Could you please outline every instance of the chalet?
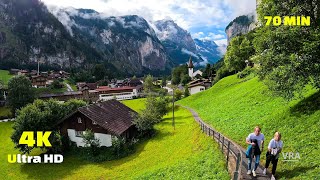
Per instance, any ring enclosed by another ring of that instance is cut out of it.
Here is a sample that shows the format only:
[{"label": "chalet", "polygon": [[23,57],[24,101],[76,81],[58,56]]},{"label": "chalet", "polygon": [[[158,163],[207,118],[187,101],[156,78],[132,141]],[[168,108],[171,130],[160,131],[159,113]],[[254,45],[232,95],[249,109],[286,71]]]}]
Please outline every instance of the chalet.
[{"label": "chalet", "polygon": [[18,76],[19,75],[27,76],[29,72],[26,70],[21,70],[18,72]]},{"label": "chalet", "polygon": [[89,90],[85,88],[81,91],[65,92],[61,93],[49,94],[41,94],[39,97],[39,99],[47,100],[50,99],[55,99],[61,101],[67,101],[71,99],[79,99],[84,100],[90,102],[96,102],[99,100],[99,96],[98,91],[94,90]]},{"label": "chalet", "polygon": [[87,106],[78,108],[74,113],[72,113],[60,121],[59,121],[57,125],[62,135],[68,136],[71,141],[75,142],[77,146],[84,146],[82,135],[85,130],[89,129],[93,131],[95,137],[100,141],[100,145],[108,147],[112,146],[112,137],[123,137],[129,139],[136,135],[137,130],[133,123],[133,116],[137,113],[128,107],[121,103],[115,100],[110,100],[104,102],[92,104]]},{"label": "chalet", "polygon": [[132,99],[138,96],[138,91],[136,87],[131,87],[127,86],[112,88],[108,86],[101,86],[95,90],[98,91],[99,95],[99,100],[104,101],[113,99],[120,100]]},{"label": "chalet", "polygon": [[140,79],[132,79],[130,80],[129,80],[127,84],[129,84],[127,85],[131,87],[135,87],[141,85],[142,85],[142,83]]},{"label": "chalet", "polygon": [[20,70],[18,69],[10,69],[10,71],[9,71],[11,75],[18,75],[18,74]]},{"label": "chalet", "polygon": [[207,79],[198,79],[193,81],[192,80],[189,84],[188,82],[188,89],[191,95],[205,90],[210,88],[211,86],[211,81]]},{"label": "chalet", "polygon": [[38,76],[31,76],[31,82],[33,87],[37,88],[42,87],[46,87],[46,84],[47,78],[41,75],[36,75]]},{"label": "chalet", "polygon": [[77,88],[80,92],[84,87],[88,87],[90,89],[88,90],[93,90],[97,89],[98,86],[97,83],[77,83]]}]

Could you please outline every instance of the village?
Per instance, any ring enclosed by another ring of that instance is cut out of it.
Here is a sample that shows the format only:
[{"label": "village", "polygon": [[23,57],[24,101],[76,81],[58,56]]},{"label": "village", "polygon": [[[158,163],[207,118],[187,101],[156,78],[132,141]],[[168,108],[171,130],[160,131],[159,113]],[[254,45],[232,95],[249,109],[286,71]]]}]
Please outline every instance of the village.
[{"label": "village", "polygon": [[[148,78],[137,78],[113,79],[109,81],[107,86],[103,85],[99,87],[99,83],[77,82],[71,86],[69,83],[70,73],[63,71],[44,71],[29,70],[10,69],[9,73],[12,77],[19,76],[23,76],[30,80],[33,89],[38,90],[50,88],[52,84],[57,83],[59,89],[66,85],[66,88],[58,92],[42,93],[37,94],[36,99],[47,101],[50,100],[56,100],[63,103],[73,99],[82,100],[90,104],[84,107],[80,107],[70,114],[68,114],[57,124],[60,128],[62,134],[67,135],[72,142],[76,143],[77,146],[84,147],[85,145],[82,137],[85,130],[89,129],[94,132],[94,136],[100,141],[100,145],[108,147],[112,146],[112,137],[124,137],[128,139],[135,137],[137,129],[133,123],[134,119],[131,113],[136,113],[118,101],[128,100],[142,98],[146,98],[151,92],[158,98],[161,93],[169,97],[175,93],[180,92],[175,99],[178,100],[185,96],[196,94],[211,87],[211,80],[202,78],[202,71],[198,70],[194,72],[194,67],[191,56],[188,63],[181,66],[187,66],[188,70],[188,75],[190,80],[186,85],[181,84],[175,85],[171,84],[171,80],[164,82],[160,79],[149,76],[149,82],[145,83]],[[0,104],[7,107],[9,94],[8,87],[2,86],[3,99]],[[145,90],[147,83],[152,83],[152,88],[159,89],[152,92]],[[14,115],[11,115],[11,120],[15,119]],[[106,123],[111,125],[106,125]]]},{"label": "village", "polygon": [[[60,101],[66,101],[70,99],[83,99],[87,101],[93,102],[104,101],[113,99],[120,100],[124,100],[133,99],[141,97],[145,97],[145,93],[143,91],[143,78],[137,78],[133,78],[117,79],[113,79],[109,81],[107,86],[99,86],[98,83],[76,82],[74,86],[77,88],[72,88],[68,83],[64,83],[67,87],[64,92],[52,93],[41,93],[38,98],[46,100],[52,98],[56,99]],[[39,89],[43,88],[44,89],[50,87],[54,81],[59,81],[63,82],[70,77],[70,73],[63,71],[48,71],[42,72],[34,70],[28,71],[29,70],[10,69],[10,75],[16,76],[19,75],[28,77],[32,84],[32,87]],[[192,95],[205,90],[211,87],[211,80],[209,79],[202,78],[202,71],[198,70],[194,72],[194,68],[193,63],[191,57],[188,63],[188,74],[191,80],[188,84],[185,85],[190,93]],[[181,91],[185,91],[185,87],[181,84],[179,84],[175,87],[172,86],[170,79],[164,83],[161,82],[161,78],[153,78],[153,84],[161,88],[165,89],[167,93],[172,94],[174,88],[176,88]],[[4,86],[3,91],[4,97],[7,97],[7,92]],[[64,84],[60,84],[61,88]],[[2,104],[6,103],[2,100]]]}]

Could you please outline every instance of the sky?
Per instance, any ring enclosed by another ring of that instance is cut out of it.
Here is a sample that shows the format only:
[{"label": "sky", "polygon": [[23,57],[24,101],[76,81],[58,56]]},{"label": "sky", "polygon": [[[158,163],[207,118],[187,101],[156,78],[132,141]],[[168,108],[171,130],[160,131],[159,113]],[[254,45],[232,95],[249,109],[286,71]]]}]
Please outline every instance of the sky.
[{"label": "sky", "polygon": [[220,46],[226,45],[227,43],[226,35],[224,31],[229,22],[238,16],[254,12],[256,5],[256,0],[42,0],[47,6],[69,7],[78,8],[93,9],[101,13],[112,16],[133,15],[138,15],[146,19],[147,21],[152,22],[158,20],[169,19],[173,20],[181,27],[189,31],[193,38],[212,40],[216,42]]}]

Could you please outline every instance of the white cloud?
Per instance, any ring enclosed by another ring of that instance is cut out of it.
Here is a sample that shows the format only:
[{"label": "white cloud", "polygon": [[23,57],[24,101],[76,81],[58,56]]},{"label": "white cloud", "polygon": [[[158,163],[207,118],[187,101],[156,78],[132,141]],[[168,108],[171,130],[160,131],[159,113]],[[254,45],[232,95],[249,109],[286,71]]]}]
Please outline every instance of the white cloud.
[{"label": "white cloud", "polygon": [[222,39],[218,40],[213,41],[219,46],[227,46],[227,39]]},{"label": "white cloud", "polygon": [[187,30],[191,27],[204,26],[210,27],[211,26],[223,28],[232,20],[236,17],[243,14],[247,14],[251,12],[255,9],[256,0],[208,0],[206,1],[198,0],[146,0],[73,0],[42,0],[45,4],[66,7],[93,9],[99,12],[102,12],[110,16],[118,16],[132,14],[138,15],[143,17],[150,22],[165,19],[172,19],[180,26]]},{"label": "white cloud", "polygon": [[196,38],[202,40],[207,40],[211,41],[223,39],[225,38],[225,34],[216,34],[212,32],[210,32],[206,34],[202,32],[198,32],[191,35],[193,36],[191,37]]},{"label": "white cloud", "polygon": [[192,56],[195,57],[199,57],[194,53],[193,52],[186,50],[188,49],[182,48],[181,52]]},{"label": "white cloud", "polygon": [[217,40],[213,41],[218,45],[218,50],[222,56],[223,55],[226,53],[227,47],[227,39],[219,39],[221,40]]},{"label": "white cloud", "polygon": [[204,35],[204,33],[202,32],[198,32],[196,33],[195,33],[191,36],[194,38],[199,39],[203,37]]}]

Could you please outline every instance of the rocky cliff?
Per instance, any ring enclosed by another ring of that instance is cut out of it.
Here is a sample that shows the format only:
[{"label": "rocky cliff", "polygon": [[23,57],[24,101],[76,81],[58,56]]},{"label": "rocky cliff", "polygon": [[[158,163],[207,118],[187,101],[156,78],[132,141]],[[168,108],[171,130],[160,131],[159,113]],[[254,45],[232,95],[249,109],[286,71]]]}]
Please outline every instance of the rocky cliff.
[{"label": "rocky cliff", "polygon": [[225,31],[227,35],[227,36],[228,44],[232,38],[238,35],[245,34],[252,30],[256,27],[256,15],[254,14],[248,14],[250,15],[246,15],[240,16],[236,18],[232,21],[229,24],[226,28]]}]

